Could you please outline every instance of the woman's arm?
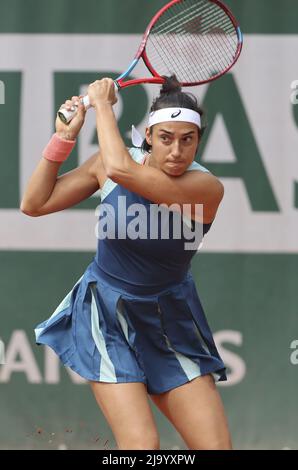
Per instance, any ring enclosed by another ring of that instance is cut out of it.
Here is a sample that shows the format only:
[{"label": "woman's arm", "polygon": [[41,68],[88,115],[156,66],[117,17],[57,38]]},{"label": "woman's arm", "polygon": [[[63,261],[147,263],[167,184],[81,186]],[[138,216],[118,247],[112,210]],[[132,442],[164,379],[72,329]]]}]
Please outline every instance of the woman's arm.
[{"label": "woman's arm", "polygon": [[[100,164],[98,153],[91,157],[81,166],[73,170],[58,177],[59,169],[62,163],[60,162],[50,161],[45,158],[41,158],[28,183],[20,205],[20,210],[31,217],[39,216],[63,210],[72,206],[91,196],[99,187],[98,175],[103,173],[103,168]],[[70,124],[66,125],[61,122],[59,118],[56,119],[56,131],[59,136],[66,140],[75,140],[84,122],[85,112],[83,105],[80,105],[77,114]],[[74,102],[78,101],[78,97],[73,97],[72,101],[68,100],[65,104],[65,108],[70,108]]]},{"label": "woman's arm", "polygon": [[79,167],[56,178],[60,164],[42,159],[37,166],[29,181],[28,186],[24,194],[20,207],[21,211],[27,215],[34,217],[45,215],[63,210],[73,206],[86,199],[99,189],[99,184],[97,176],[98,172],[98,153],[91,157]]},{"label": "woman's arm", "polygon": [[96,108],[97,130],[100,143],[103,163],[107,176],[117,183],[153,202],[160,204],[163,203],[167,205],[178,204],[182,207],[184,203],[191,206],[191,218],[197,218],[195,204],[203,204],[204,212],[203,222],[208,223],[213,221],[224,193],[223,184],[213,174],[197,171],[189,171],[178,177],[173,177],[153,167],[139,165],[132,159],[121,137],[112,107],[116,100],[113,81],[109,79],[102,79],[89,86],[88,92],[91,104]]}]

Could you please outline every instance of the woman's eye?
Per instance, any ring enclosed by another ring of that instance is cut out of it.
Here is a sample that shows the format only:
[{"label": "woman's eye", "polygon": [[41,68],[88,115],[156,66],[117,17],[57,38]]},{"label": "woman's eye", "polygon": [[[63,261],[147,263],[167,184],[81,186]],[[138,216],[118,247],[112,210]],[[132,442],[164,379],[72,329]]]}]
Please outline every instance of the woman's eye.
[{"label": "woman's eye", "polygon": [[165,135],[163,135],[162,137],[161,135],[161,140],[165,142],[168,142],[169,141],[169,137]]}]

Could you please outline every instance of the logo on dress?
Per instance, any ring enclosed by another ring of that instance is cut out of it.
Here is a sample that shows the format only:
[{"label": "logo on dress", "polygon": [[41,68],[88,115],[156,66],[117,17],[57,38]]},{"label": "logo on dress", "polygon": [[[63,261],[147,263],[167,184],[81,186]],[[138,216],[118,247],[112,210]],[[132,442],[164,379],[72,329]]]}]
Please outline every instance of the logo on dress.
[{"label": "logo on dress", "polygon": [[176,112],[175,112],[171,115],[171,119],[172,117],[173,119],[177,117],[181,114],[181,110],[180,110]]}]

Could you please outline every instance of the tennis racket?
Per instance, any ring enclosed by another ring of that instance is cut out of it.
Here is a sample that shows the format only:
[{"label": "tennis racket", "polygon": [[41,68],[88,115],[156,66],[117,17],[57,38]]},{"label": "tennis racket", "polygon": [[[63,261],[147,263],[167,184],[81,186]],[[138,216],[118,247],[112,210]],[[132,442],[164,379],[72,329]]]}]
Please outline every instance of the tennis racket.
[{"label": "tennis racket", "polygon": [[[194,86],[204,84],[217,79],[227,72],[236,62],[242,50],[243,37],[239,25],[228,8],[220,0],[172,0],[157,12],[147,27],[136,55],[126,71],[115,80],[115,88],[119,90],[126,87],[145,83],[164,84],[163,76],[175,74],[182,86]],[[136,79],[124,80],[134,70],[141,57],[152,76]],[[58,111],[59,118],[65,123],[70,122],[76,112],[76,106],[72,112],[62,109]],[[81,99],[87,110],[90,106],[88,94]]]}]

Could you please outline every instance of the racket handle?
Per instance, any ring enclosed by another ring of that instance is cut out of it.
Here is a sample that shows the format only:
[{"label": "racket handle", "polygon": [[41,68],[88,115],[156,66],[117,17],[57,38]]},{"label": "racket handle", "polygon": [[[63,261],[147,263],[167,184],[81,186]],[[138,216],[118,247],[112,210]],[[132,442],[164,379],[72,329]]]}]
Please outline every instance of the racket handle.
[{"label": "racket handle", "polygon": [[[69,124],[69,123],[73,118],[77,112],[78,106],[73,105],[72,110],[60,109],[57,113],[61,121],[65,124]],[[83,103],[86,110],[90,108],[91,107],[88,94],[86,95],[80,99],[80,102]]]},{"label": "racket handle", "polygon": [[[60,109],[57,113],[61,121],[65,124],[69,124],[69,123],[73,118],[77,112],[78,106],[73,105],[73,110]],[[80,99],[81,103],[83,103],[86,110],[87,110],[91,107],[89,97],[90,96],[86,95]],[[118,93],[119,89],[119,85],[118,87],[116,80],[114,83],[115,88],[115,92]]]}]

